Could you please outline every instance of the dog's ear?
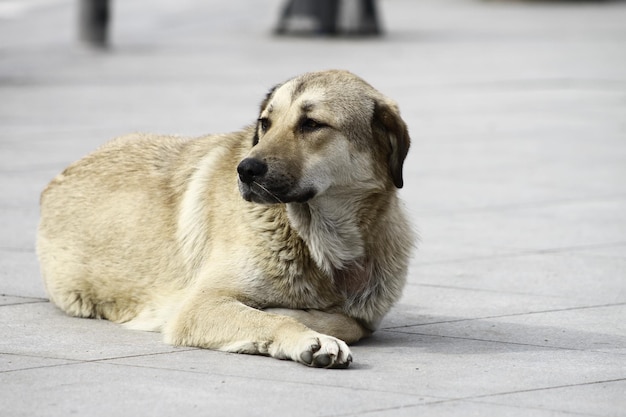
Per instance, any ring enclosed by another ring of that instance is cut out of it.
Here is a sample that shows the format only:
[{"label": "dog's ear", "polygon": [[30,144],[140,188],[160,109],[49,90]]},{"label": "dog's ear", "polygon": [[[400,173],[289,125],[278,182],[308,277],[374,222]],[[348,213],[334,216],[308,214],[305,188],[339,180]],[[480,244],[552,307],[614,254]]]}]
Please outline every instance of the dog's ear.
[{"label": "dog's ear", "polygon": [[384,135],[388,141],[390,149],[388,160],[390,174],[394,184],[398,188],[403,188],[403,164],[408,152],[410,145],[410,139],[407,126],[400,116],[399,110],[396,104],[390,100],[375,100],[374,121],[375,126],[384,131]]}]

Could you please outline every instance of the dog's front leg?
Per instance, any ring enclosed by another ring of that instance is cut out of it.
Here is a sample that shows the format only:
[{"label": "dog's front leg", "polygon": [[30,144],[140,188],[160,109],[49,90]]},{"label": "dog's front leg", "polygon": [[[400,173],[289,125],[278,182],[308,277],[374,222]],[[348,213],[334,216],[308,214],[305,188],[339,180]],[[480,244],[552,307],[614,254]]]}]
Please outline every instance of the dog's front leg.
[{"label": "dog's front leg", "polygon": [[363,338],[371,335],[372,331],[368,329],[356,320],[339,312],[329,312],[312,309],[303,310],[282,308],[268,308],[263,310],[275,314],[292,317],[301,323],[312,329],[321,333],[330,335],[338,338],[349,344],[354,343]]},{"label": "dog's front leg", "polygon": [[248,306],[231,296],[212,294],[208,292],[202,292],[187,300],[176,315],[168,322],[163,330],[165,341],[174,345],[192,346],[233,352],[269,355],[281,359],[290,359],[313,367],[334,368],[347,368],[353,359],[350,350],[345,342],[334,337],[314,331],[294,318],[259,310]]}]

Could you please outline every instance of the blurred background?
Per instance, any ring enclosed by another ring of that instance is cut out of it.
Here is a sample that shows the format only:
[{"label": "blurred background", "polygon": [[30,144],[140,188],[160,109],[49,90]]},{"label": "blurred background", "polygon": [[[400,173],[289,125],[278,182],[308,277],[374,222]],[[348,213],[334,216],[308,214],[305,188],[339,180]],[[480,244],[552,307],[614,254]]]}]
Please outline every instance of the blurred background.
[{"label": "blurred background", "polygon": [[[288,1],[278,0],[234,1],[206,0],[134,0],[110,1],[107,48],[99,48],[79,40],[81,0],[0,0],[0,142],[4,173],[29,176],[14,202],[27,201],[29,210],[35,211],[38,192],[58,170],[112,137],[132,131],[195,135],[235,130],[254,121],[259,102],[270,87],[302,72],[332,68],[350,69],[398,102],[414,140],[406,167],[408,179],[405,192],[416,215],[529,204],[613,193],[616,179],[623,180],[626,73],[626,3],[621,1],[584,2],[580,1],[383,0],[375,2],[381,36],[322,36],[313,30],[311,35],[275,35]],[[21,246],[33,248],[35,215],[26,231],[16,236]],[[488,255],[511,242],[499,242],[482,249]],[[599,166],[583,166],[593,154],[603,159]],[[357,0],[344,0],[344,15],[351,13]],[[423,257],[437,242],[433,236],[423,248]],[[465,243],[451,250],[458,256],[469,250]],[[431,256],[447,257],[435,250]],[[486,243],[472,242],[474,249]]]},{"label": "blurred background", "polygon": [[[5,197],[2,220],[9,234],[3,246],[33,253],[38,194],[48,180],[64,167],[112,137],[134,131],[190,135],[232,131],[253,122],[261,99],[270,87],[302,72],[332,68],[350,69],[398,102],[414,142],[406,164],[406,187],[402,191],[424,239],[418,260],[425,262],[489,255],[526,248],[528,236],[517,231],[523,223],[499,224],[496,229],[509,226],[516,231],[475,239],[493,229],[493,218],[464,220],[457,224],[437,216],[551,204],[555,202],[623,195],[625,174],[626,74],[626,2],[572,2],[449,0],[384,0],[376,2],[380,35],[323,36],[314,30],[307,35],[274,35],[288,2],[280,0],[233,1],[205,0],[135,0],[111,1],[106,48],[80,41],[80,3],[76,0],[0,0],[0,147]],[[558,235],[548,235],[543,246],[561,245]],[[534,220],[522,227],[525,232],[546,226]],[[566,245],[589,236],[569,235]],[[33,257],[26,263],[38,281]],[[607,208],[614,217],[624,203]]]}]

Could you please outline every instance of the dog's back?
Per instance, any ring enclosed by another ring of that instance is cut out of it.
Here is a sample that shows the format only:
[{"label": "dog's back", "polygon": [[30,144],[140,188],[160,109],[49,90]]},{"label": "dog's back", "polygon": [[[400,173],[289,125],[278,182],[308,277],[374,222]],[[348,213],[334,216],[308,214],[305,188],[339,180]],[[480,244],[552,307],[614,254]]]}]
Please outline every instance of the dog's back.
[{"label": "dog's back", "polygon": [[178,209],[184,196],[185,188],[199,161],[212,153],[235,160],[235,155],[241,149],[240,136],[231,137],[229,142],[221,141],[219,136],[190,140],[175,137],[137,134],[117,138],[67,168],[48,185],[41,195],[41,217],[38,236],[37,249],[45,285],[51,300],[68,313],[75,316],[104,318],[117,322],[124,322],[134,318],[144,305],[161,293],[170,294],[184,286],[184,277],[189,276],[189,266],[177,248]]}]

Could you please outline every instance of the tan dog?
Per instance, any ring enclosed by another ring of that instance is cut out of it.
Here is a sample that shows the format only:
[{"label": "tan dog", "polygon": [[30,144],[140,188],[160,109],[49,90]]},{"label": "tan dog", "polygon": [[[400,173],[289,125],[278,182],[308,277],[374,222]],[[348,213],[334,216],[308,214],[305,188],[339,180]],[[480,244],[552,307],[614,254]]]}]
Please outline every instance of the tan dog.
[{"label": "tan dog", "polygon": [[69,314],[81,317],[105,318],[132,328],[163,332],[167,343],[236,352],[262,354],[319,367],[347,367],[352,359],[348,344],[370,334],[401,294],[414,238],[395,190],[403,185],[402,166],[409,147],[409,135],[395,104],[358,77],[342,70],[304,74],[274,88],[263,102],[257,125],[236,133],[191,139],[137,134],[116,139],[69,167],[49,184],[41,196],[41,213],[37,249],[43,275],[51,300]]}]

